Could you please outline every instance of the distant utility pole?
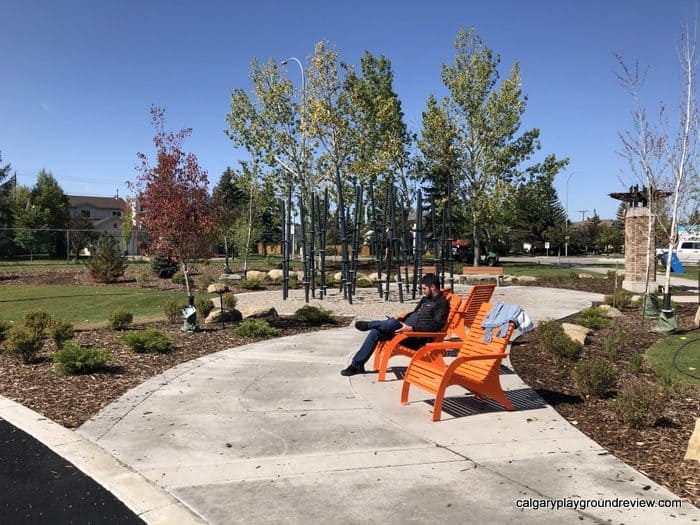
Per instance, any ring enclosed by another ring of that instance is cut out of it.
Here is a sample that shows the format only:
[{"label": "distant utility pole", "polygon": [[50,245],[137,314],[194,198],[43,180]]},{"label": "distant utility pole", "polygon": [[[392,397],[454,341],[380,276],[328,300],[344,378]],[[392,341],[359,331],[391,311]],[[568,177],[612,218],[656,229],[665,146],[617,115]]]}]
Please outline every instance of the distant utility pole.
[{"label": "distant utility pole", "polygon": [[585,221],[585,213],[589,212],[591,210],[584,209],[586,210],[578,210],[576,211],[582,214],[582,222]]}]

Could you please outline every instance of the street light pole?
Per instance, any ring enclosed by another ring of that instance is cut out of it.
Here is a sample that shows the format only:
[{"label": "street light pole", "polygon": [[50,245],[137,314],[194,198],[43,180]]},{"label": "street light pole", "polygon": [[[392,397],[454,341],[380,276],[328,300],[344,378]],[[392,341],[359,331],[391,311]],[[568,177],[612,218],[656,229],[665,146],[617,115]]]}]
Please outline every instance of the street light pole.
[{"label": "street light pole", "polygon": [[573,171],[568,175],[566,183],[566,208],[565,231],[565,257],[568,257],[568,242],[569,238],[568,233],[569,209],[569,203],[568,199],[569,195],[569,181],[572,176],[579,172]]},{"label": "street light pole", "polygon": [[[286,59],[281,62],[282,65],[287,65],[290,60],[295,62],[298,66],[301,74],[301,101],[299,115],[300,113],[302,152],[301,150],[302,157],[302,161],[305,161],[306,152],[305,145],[305,141],[303,121],[305,102],[305,93],[306,85],[304,68],[299,58],[293,56]],[[300,181],[303,188],[304,181],[304,177],[302,173],[299,173]],[[294,244],[292,244],[292,253],[294,253]],[[306,258],[306,253],[301,256]],[[292,223],[291,227],[292,231],[294,227]],[[302,196],[305,197],[302,192]]]}]

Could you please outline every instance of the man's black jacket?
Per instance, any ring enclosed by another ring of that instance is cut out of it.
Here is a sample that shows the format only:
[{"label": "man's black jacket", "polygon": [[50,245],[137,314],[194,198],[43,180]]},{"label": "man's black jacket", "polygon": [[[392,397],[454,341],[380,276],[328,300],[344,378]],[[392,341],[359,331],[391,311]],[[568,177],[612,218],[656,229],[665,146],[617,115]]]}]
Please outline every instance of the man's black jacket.
[{"label": "man's black jacket", "polygon": [[434,296],[429,297],[423,296],[412,313],[417,313],[418,317],[413,326],[414,331],[431,332],[441,331],[449,315],[449,303],[441,292],[437,292]]}]

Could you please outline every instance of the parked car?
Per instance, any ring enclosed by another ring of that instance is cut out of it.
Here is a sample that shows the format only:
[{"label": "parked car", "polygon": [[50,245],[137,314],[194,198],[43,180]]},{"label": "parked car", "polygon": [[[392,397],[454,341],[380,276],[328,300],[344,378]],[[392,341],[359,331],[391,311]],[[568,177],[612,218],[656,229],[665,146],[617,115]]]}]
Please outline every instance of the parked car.
[{"label": "parked car", "polygon": [[[474,251],[469,242],[456,240],[458,241],[453,241],[452,246],[453,260],[467,264],[473,264],[474,260]],[[499,260],[498,254],[494,252],[489,251],[480,253],[480,263],[490,266],[494,266],[498,264]]]}]

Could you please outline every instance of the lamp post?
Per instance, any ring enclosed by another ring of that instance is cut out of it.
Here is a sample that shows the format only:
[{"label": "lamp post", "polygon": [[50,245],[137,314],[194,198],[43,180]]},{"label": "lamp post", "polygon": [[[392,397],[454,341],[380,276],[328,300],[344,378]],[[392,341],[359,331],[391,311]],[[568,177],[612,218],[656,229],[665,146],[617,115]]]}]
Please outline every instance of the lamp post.
[{"label": "lamp post", "polygon": [[[300,113],[301,133],[302,161],[305,161],[306,154],[303,121],[305,101],[305,87],[306,85],[304,68],[299,58],[293,56],[286,59],[281,62],[282,65],[287,65],[290,60],[295,62],[298,66],[301,74],[301,101],[299,115]],[[294,226],[292,223],[291,228],[290,237],[294,240]],[[303,174],[297,174],[303,184],[304,179]],[[294,241],[292,245],[292,254],[294,251]],[[305,257],[306,253],[301,256]]]},{"label": "lamp post", "polygon": [[568,245],[569,237],[568,232],[569,210],[569,203],[568,199],[569,195],[569,184],[570,178],[575,174],[579,172],[573,171],[568,175],[566,183],[566,208],[565,231],[565,257],[568,257]]}]

